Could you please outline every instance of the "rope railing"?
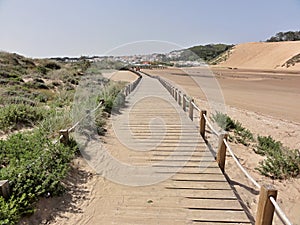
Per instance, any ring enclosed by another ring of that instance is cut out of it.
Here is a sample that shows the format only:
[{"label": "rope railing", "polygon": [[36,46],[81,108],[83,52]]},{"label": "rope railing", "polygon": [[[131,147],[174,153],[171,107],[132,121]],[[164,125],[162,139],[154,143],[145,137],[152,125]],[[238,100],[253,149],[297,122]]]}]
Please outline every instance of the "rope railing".
[{"label": "rope railing", "polygon": [[268,197],[270,198],[270,200],[275,208],[275,210],[277,215],[283,224],[284,223],[286,225],[292,225],[292,224],[285,214],[280,207],[276,201],[273,196]]},{"label": "rope railing", "polygon": [[223,139],[223,141],[227,148],[230,154],[238,166],[247,178],[259,189],[261,188],[261,187],[251,176],[241,164],[233,152],[231,148],[226,139]]},{"label": "rope railing", "polygon": [[273,220],[274,210],[281,221],[286,225],[290,225],[292,224],[287,217],[276,201],[277,190],[270,186],[265,185],[261,186],[247,171],[239,161],[232,150],[227,140],[227,133],[220,133],[216,131],[209,120],[206,115],[206,110],[202,110],[192,99],[169,83],[160,77],[151,75],[144,73],[153,78],[158,79],[161,83],[168,91],[178,103],[180,106],[180,99],[182,99],[183,110],[186,111],[186,108],[189,108],[188,113],[191,120],[193,120],[193,109],[196,109],[200,114],[200,133],[205,140],[204,130],[206,123],[213,134],[219,137],[218,149],[217,154],[216,160],[221,170],[225,173],[225,167],[226,149],[227,149],[235,162],[240,169],[244,174],[252,183],[256,188],[260,189],[260,193],[256,218],[256,225],[271,225]]},{"label": "rope railing", "polygon": [[196,102],[192,102],[192,104],[194,108],[195,109],[199,112],[202,110],[194,103]]},{"label": "rope railing", "polygon": [[208,119],[206,115],[204,115],[204,119],[205,119],[208,126],[213,133],[214,135],[219,136],[219,133],[214,129],[212,125]]}]

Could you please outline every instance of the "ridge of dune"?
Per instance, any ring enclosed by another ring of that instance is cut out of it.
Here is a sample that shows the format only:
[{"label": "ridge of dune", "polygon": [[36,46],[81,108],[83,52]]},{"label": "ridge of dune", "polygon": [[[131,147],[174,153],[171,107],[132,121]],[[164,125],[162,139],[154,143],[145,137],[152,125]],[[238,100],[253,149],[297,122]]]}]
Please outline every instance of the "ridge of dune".
[{"label": "ridge of dune", "polygon": [[234,47],[230,50],[229,57],[224,61],[217,65],[219,66],[226,67],[239,68],[252,69],[289,70],[300,70],[300,63],[296,63],[293,67],[292,65],[287,68],[284,64],[290,59],[296,55],[300,54],[300,41],[290,41],[286,42],[252,42],[239,44]]}]

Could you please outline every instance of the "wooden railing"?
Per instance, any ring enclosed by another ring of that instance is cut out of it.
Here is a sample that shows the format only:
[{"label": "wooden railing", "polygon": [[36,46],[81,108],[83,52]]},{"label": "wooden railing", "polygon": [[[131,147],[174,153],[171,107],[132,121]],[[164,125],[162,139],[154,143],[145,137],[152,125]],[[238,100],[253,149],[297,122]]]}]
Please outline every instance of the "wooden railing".
[{"label": "wooden railing", "polygon": [[256,182],[242,165],[236,157],[229,144],[227,140],[228,135],[225,131],[218,133],[214,128],[207,117],[207,111],[201,108],[194,102],[193,98],[189,97],[183,92],[178,89],[164,79],[158,76],[154,76],[149,74],[143,73],[146,75],[159,80],[161,84],[165,87],[179,105],[182,106],[183,110],[188,113],[189,118],[192,120],[194,119],[194,111],[196,110],[199,114],[199,131],[204,140],[207,142],[205,135],[206,128],[208,127],[213,135],[216,135],[218,138],[218,143],[216,160],[219,166],[223,173],[225,173],[226,150],[228,150],[230,154],[238,166],[244,174],[259,190],[259,200],[256,215],[256,225],[271,225],[273,220],[274,209],[280,220],[286,225],[290,225],[292,224],[287,217],[276,201],[277,193],[278,191],[271,185],[264,185],[262,186]]},{"label": "wooden railing", "polygon": [[129,95],[137,86],[142,78],[141,74],[138,72],[134,70],[129,70],[134,73],[138,76],[138,77],[135,81],[129,84],[124,88],[123,92],[125,96],[125,97]]}]

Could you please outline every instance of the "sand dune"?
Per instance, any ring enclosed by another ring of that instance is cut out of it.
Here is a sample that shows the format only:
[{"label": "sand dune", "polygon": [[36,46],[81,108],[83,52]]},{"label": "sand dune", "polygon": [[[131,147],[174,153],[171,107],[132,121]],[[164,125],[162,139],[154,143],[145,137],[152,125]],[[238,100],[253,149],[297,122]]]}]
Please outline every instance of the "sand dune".
[{"label": "sand dune", "polygon": [[138,78],[139,77],[135,74],[129,71],[125,71],[119,70],[121,71],[116,71],[104,72],[102,75],[105,77],[115,81],[119,81],[132,82]]},{"label": "sand dune", "polygon": [[300,70],[300,62],[294,65],[287,68],[283,65],[290,59],[294,56],[300,53],[300,41],[295,41],[291,42],[260,42],[246,43],[240,44],[234,47],[230,52],[229,58],[224,62],[221,63],[217,66],[237,68],[256,69],[265,69],[270,70],[274,69],[279,70]]}]

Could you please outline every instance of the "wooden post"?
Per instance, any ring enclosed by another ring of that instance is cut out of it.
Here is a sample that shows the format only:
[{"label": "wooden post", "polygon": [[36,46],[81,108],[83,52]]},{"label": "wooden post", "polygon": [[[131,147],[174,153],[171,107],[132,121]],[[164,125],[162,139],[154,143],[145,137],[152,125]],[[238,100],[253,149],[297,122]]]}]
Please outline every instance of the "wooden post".
[{"label": "wooden post", "polygon": [[60,142],[66,145],[69,143],[69,134],[68,130],[61,130],[59,131],[60,137],[62,134],[62,139],[61,137]]},{"label": "wooden post", "polygon": [[177,101],[178,93],[178,91],[179,90],[175,89],[175,94],[174,98],[175,96],[175,101]]},{"label": "wooden post", "polygon": [[206,110],[201,110],[200,113],[200,125],[199,123],[200,129],[200,133],[204,140],[205,140],[205,133],[206,121],[204,117],[205,114],[206,116],[207,112]]},{"label": "wooden post", "polygon": [[0,180],[0,196],[5,197],[3,198],[8,199],[10,196],[10,190],[9,181],[7,180]]},{"label": "wooden post", "polygon": [[219,136],[218,148],[217,157],[217,162],[219,166],[223,173],[224,173],[225,169],[226,152],[226,146],[223,140],[223,139],[227,140],[227,138],[228,134],[226,133],[221,133]]},{"label": "wooden post", "polygon": [[186,98],[185,100],[186,95],[184,94],[183,93],[182,100],[182,106],[184,111],[186,111]]},{"label": "wooden post", "polygon": [[259,200],[257,209],[256,220],[255,225],[271,225],[272,223],[274,212],[274,207],[271,201],[270,200],[270,196],[272,196],[276,201],[277,195],[277,190],[271,185],[262,185],[260,191]]},{"label": "wooden post", "polygon": [[192,98],[189,102],[189,116],[192,121],[193,119],[193,106],[192,102],[193,104],[193,100]]},{"label": "wooden post", "polygon": [[178,105],[181,105],[181,97],[180,93],[182,92],[178,91]]}]

